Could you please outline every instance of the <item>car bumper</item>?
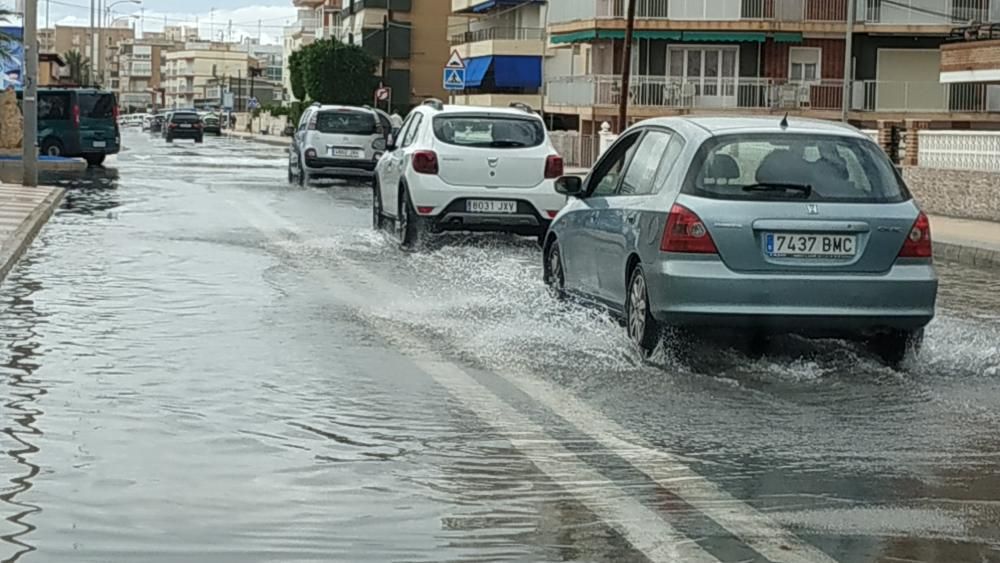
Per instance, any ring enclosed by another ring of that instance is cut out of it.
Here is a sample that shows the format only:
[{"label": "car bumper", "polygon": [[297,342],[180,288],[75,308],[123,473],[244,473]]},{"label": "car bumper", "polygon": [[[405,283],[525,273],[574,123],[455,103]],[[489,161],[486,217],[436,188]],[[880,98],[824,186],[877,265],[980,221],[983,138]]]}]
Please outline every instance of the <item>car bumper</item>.
[{"label": "car bumper", "polygon": [[172,130],[167,133],[168,136],[177,139],[195,139],[199,138],[203,136],[203,132],[200,130]]},{"label": "car bumper", "polygon": [[350,160],[326,158],[306,159],[305,166],[311,177],[322,177],[339,178],[343,177],[364,178],[373,178],[376,161],[362,160]]},{"label": "car bumper", "polygon": [[516,213],[477,213],[467,211],[466,202],[470,199],[484,199],[482,198],[460,198],[453,201],[432,218],[434,229],[440,231],[491,231],[510,232],[527,235],[541,234],[547,231],[550,221],[540,216],[534,206],[528,201],[515,199],[517,207]]},{"label": "car bumper", "polygon": [[[515,232],[521,234],[540,234],[546,232],[551,221],[549,212],[558,212],[566,203],[566,197],[555,192],[553,182],[549,179],[534,187],[524,188],[485,188],[448,185],[435,176],[420,177],[420,185],[410,185],[410,195],[414,206],[418,208],[429,207],[434,210],[426,215],[438,230]],[[467,200],[501,200],[518,202],[516,213],[472,213],[467,211],[466,204]]]},{"label": "car bumper", "polygon": [[727,268],[718,257],[686,258],[678,260],[662,260],[651,272],[647,272],[651,307],[654,317],[668,325],[716,328],[747,328],[778,332],[794,332],[814,336],[875,333],[888,330],[916,330],[925,326],[934,318],[938,283],[934,267],[926,263],[898,264],[884,274],[832,275],[819,274],[805,275],[736,273]]}]

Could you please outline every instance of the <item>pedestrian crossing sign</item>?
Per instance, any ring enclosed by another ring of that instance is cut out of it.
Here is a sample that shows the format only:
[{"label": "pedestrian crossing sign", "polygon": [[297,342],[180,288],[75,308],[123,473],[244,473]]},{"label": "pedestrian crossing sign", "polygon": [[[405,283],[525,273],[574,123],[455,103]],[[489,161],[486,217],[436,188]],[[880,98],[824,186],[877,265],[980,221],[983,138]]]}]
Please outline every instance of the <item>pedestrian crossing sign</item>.
[{"label": "pedestrian crossing sign", "polygon": [[447,90],[461,90],[465,89],[466,70],[463,68],[444,68],[443,78],[444,88]]}]

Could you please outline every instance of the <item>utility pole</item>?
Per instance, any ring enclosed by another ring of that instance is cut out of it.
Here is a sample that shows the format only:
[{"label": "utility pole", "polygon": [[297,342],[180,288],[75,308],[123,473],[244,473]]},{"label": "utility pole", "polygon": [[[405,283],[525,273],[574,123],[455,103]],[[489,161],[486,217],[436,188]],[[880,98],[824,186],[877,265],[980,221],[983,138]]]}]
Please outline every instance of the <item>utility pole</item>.
[{"label": "utility pole", "polygon": [[620,95],[620,102],[618,120],[618,133],[623,132],[627,127],[628,108],[630,87],[632,60],[632,51],[636,13],[636,5],[639,0],[628,0],[628,16],[623,53],[622,87]]},{"label": "utility pole", "polygon": [[[389,86],[390,47],[390,31],[393,17],[392,0],[387,0],[387,13],[384,17],[383,27],[384,39],[384,43],[382,65],[382,82],[383,86]],[[391,113],[391,101],[386,101],[386,111]]]},{"label": "utility pole", "polygon": [[25,0],[23,21],[24,31],[24,41],[25,85],[22,104],[23,112],[23,152],[22,156],[23,172],[22,185],[29,187],[37,186],[38,179],[37,160],[37,89],[38,67],[37,10],[37,0]]},{"label": "utility pole", "polygon": [[215,36],[214,35],[214,8],[210,8],[210,31],[209,38],[210,36],[210,41],[214,41]]},{"label": "utility pole", "polygon": [[854,1],[848,1],[845,44],[845,57],[844,74],[842,98],[842,121],[847,124],[849,115],[853,72],[853,58],[852,53],[856,6]]},{"label": "utility pole", "polygon": [[46,16],[45,27],[48,29],[50,26],[50,0],[46,0]]},{"label": "utility pole", "polygon": [[92,86],[96,81],[96,52],[97,34],[95,26],[96,16],[96,9],[95,0],[91,0],[90,5],[90,51],[89,55],[90,59],[90,77],[89,81]]},{"label": "utility pole", "polygon": [[258,32],[257,41],[258,45],[260,45],[262,41],[262,21],[260,18],[258,21]]}]

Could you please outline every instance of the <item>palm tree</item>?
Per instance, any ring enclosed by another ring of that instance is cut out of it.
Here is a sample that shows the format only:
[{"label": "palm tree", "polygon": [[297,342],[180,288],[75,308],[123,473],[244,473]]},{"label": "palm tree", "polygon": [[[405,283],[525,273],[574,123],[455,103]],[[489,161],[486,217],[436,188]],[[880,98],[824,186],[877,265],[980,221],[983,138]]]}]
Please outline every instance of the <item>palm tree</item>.
[{"label": "palm tree", "polygon": [[74,49],[65,53],[63,57],[68,68],[70,80],[74,83],[81,86],[85,86],[89,85],[90,73],[90,62],[88,58],[84,56],[79,50]]}]

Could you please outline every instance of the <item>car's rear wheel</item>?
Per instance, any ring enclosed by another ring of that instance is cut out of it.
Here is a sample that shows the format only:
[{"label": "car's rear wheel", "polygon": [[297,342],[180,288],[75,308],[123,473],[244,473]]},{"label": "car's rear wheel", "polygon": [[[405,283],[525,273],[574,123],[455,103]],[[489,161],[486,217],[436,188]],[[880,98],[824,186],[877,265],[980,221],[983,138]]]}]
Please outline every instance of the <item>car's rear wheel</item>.
[{"label": "car's rear wheel", "polygon": [[166,142],[168,143],[172,143],[173,141],[173,139],[170,135],[166,136]]},{"label": "car's rear wheel", "polygon": [[373,195],[372,206],[373,229],[377,231],[383,230],[385,226],[385,220],[383,212],[383,206],[380,187],[377,175],[373,180],[373,186],[372,191]]},{"label": "car's rear wheel", "polygon": [[651,314],[647,283],[641,264],[637,264],[633,269],[630,277],[629,290],[626,300],[626,327],[630,339],[644,357],[650,357],[662,339],[662,329],[659,323]]},{"label": "car's rear wheel", "polygon": [[921,349],[925,332],[921,329],[914,331],[894,331],[875,336],[868,343],[870,349],[875,354],[889,367],[898,368],[908,359],[917,355]]},{"label": "car's rear wheel", "polygon": [[42,155],[57,157],[62,155],[64,151],[62,143],[57,139],[49,137],[45,139],[40,147],[40,151]]},{"label": "car's rear wheel", "polygon": [[299,186],[306,186],[308,183],[308,179],[307,175],[303,161],[300,156],[298,160],[298,168],[297,181]]},{"label": "car's rear wheel", "polygon": [[414,249],[419,249],[422,243],[422,227],[423,222],[422,218],[418,217],[413,206],[407,188],[402,188],[398,199],[399,203],[399,208],[397,216],[397,229],[400,243],[403,248]]},{"label": "car's rear wheel", "polygon": [[84,158],[88,164],[88,166],[94,167],[99,166],[105,161],[106,155],[104,154],[92,154],[84,156]]},{"label": "car's rear wheel", "polygon": [[564,299],[566,294],[565,289],[565,272],[562,259],[560,246],[558,240],[554,240],[546,249],[543,267],[544,267],[544,282],[550,289],[554,296],[558,299]]}]

